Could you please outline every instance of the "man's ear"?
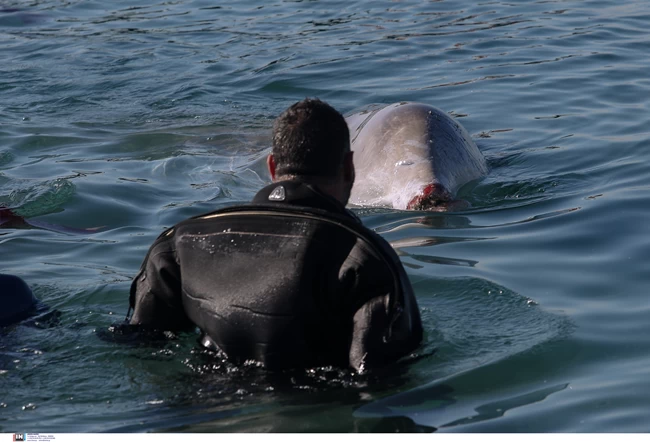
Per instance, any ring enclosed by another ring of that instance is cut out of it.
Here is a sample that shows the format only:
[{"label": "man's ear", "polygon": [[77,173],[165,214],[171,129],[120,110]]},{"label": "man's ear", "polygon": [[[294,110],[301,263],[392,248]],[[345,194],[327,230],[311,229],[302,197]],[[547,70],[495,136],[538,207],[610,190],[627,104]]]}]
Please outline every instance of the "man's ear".
[{"label": "man's ear", "polygon": [[353,153],[355,152],[350,151],[345,154],[344,163],[344,178],[346,182],[353,184],[355,180],[355,169],[353,161]]},{"label": "man's ear", "polygon": [[267,158],[267,165],[272,181],[275,181],[276,177],[276,165],[275,160],[272,154],[269,154]]}]

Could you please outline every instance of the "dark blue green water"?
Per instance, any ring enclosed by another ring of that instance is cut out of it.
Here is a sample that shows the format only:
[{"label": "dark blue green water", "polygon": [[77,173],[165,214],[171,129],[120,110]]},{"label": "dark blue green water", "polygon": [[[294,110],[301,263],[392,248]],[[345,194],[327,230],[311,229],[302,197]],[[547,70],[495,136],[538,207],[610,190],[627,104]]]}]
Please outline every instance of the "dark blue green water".
[{"label": "dark blue green water", "polygon": [[[426,431],[649,432],[650,354],[650,187],[649,116],[650,90],[650,3],[643,0],[375,1],[253,1],[223,2],[180,0],[172,2],[63,0],[3,1],[0,14],[0,203],[31,219],[74,227],[104,227],[98,234],[71,235],[38,229],[0,229],[0,272],[20,275],[57,315],[40,324],[23,324],[0,331],[0,432],[193,431]],[[416,290],[427,332],[426,341],[416,358],[371,378],[322,369],[274,379],[251,367],[236,369],[198,351],[192,335],[150,343],[123,342],[108,329],[126,315],[128,288],[150,244],[163,229],[187,217],[250,199],[263,183],[256,172],[269,144],[272,121],[285,107],[306,96],[318,96],[344,112],[370,104],[409,100],[429,103],[455,115],[478,142],[492,168],[487,178],[460,191],[473,207],[463,212],[433,214],[359,208],[363,221],[386,237],[398,250]]]}]

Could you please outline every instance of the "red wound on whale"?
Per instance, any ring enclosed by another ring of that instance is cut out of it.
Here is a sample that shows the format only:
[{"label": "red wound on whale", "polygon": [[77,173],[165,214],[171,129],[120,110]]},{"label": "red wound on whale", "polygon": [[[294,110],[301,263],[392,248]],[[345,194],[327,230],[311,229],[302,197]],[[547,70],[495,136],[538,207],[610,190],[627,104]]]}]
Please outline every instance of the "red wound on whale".
[{"label": "red wound on whale", "polygon": [[407,210],[430,210],[441,203],[449,201],[452,197],[443,185],[437,183],[433,183],[424,187],[421,193],[415,196],[407,205]]}]

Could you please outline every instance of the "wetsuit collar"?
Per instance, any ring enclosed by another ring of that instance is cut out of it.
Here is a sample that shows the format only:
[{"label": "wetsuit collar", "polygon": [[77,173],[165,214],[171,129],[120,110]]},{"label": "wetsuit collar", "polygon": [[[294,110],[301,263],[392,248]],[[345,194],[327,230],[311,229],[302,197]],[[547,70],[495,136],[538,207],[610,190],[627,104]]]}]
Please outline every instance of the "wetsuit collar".
[{"label": "wetsuit collar", "polygon": [[337,213],[347,214],[347,210],[338,200],[322,192],[314,186],[297,180],[287,180],[272,183],[259,191],[252,200],[252,204],[261,204],[278,203],[309,207],[321,209]]}]

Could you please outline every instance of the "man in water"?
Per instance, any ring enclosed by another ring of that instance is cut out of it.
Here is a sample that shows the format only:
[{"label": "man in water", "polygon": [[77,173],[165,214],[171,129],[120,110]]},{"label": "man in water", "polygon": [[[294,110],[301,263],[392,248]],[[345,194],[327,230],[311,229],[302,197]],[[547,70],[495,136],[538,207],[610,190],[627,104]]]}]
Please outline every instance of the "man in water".
[{"label": "man in water", "polygon": [[396,254],[383,238],[363,226],[357,217],[345,209],[355,177],[348,127],[342,115],[327,104],[317,99],[306,99],[291,106],[275,120],[272,152],[266,160],[273,183],[259,191],[250,204],[220,210],[183,221],[165,232],[155,241],[131,287],[130,305],[134,310],[129,322],[165,330],[201,328],[203,344],[220,352],[234,362],[256,361],[271,369],[334,365],[351,367],[358,371],[384,365],[412,352],[422,340],[422,329],[418,307],[410,282]]}]

